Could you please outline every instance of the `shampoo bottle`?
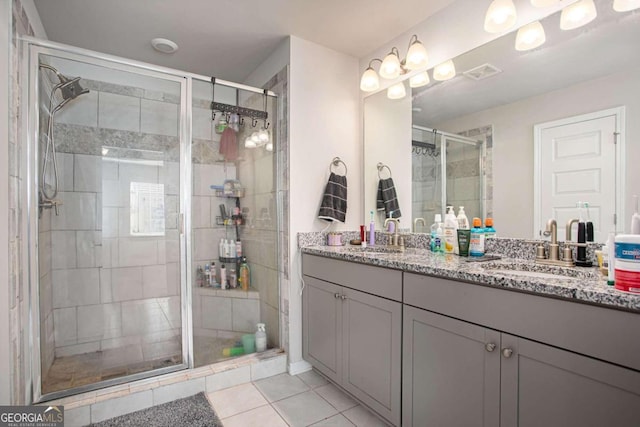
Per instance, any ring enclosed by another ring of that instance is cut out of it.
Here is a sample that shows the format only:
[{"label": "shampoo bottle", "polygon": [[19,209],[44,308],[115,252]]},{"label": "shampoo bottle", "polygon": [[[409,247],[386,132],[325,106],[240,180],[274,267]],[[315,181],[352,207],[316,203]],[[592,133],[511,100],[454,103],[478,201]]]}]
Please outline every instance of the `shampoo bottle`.
[{"label": "shampoo bottle", "polygon": [[441,214],[435,214],[434,221],[430,229],[430,248],[432,252],[437,252],[436,247],[436,246],[440,247],[440,243],[441,242],[437,241],[438,237],[437,233],[439,225],[441,221]]},{"label": "shampoo bottle", "polygon": [[255,340],[256,352],[261,352],[265,351],[267,346],[266,325],[263,323],[257,323],[257,330],[255,334]]},{"label": "shampoo bottle", "polygon": [[448,206],[444,224],[444,245],[445,253],[453,253],[458,254],[457,239],[458,220],[455,215],[453,210],[453,206]]},{"label": "shampoo bottle", "polygon": [[225,266],[223,263],[220,268],[220,279],[221,289],[227,289],[226,270]]},{"label": "shampoo bottle", "polygon": [[485,251],[484,238],[485,240],[484,230],[482,227],[482,223],[480,218],[473,218],[473,228],[471,229],[470,240],[470,247],[469,252],[470,256],[479,257],[484,255]]},{"label": "shampoo bottle", "polygon": [[375,243],[375,229],[374,214],[374,210],[370,211],[370,218],[369,239],[369,245],[374,247]]}]

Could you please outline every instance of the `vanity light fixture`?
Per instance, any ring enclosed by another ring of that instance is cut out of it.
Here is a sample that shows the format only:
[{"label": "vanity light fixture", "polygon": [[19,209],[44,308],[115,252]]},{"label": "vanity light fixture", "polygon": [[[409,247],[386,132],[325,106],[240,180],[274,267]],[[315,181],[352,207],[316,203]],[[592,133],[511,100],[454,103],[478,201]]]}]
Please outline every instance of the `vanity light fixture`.
[{"label": "vanity light fixture", "polygon": [[[427,52],[423,45],[418,39],[417,35],[413,35],[410,40],[406,58],[401,60],[398,49],[394,46],[383,60],[375,58],[370,61],[368,67],[362,75],[360,83],[360,90],[367,92],[372,92],[380,88],[379,77],[387,79],[395,79],[411,70],[425,68],[428,62],[428,57]],[[378,73],[371,65],[376,61],[381,63]]]},{"label": "vanity light fixture", "polygon": [[409,84],[411,88],[416,88],[424,86],[430,83],[430,79],[428,74],[427,71],[423,71],[411,77],[409,81]]},{"label": "vanity light fixture", "polygon": [[613,9],[618,12],[625,12],[633,10],[640,8],[640,0],[614,0],[613,5]]},{"label": "vanity light fixture", "polygon": [[488,9],[485,17],[484,30],[490,33],[497,33],[505,31],[509,29],[515,25],[517,17],[515,5],[512,0],[493,0]]},{"label": "vanity light fixture", "polygon": [[390,86],[387,90],[387,97],[390,99],[401,99],[405,97],[406,96],[406,92],[405,87],[403,82],[401,82]]},{"label": "vanity light fixture", "polygon": [[596,7],[593,0],[581,0],[570,5],[563,9],[561,13],[560,28],[563,30],[570,30],[578,28],[590,22],[596,18],[597,14]]},{"label": "vanity light fixture", "polygon": [[535,7],[541,7],[539,8],[553,6],[560,2],[558,1],[560,0],[531,0],[531,4]]},{"label": "vanity light fixture", "polygon": [[526,51],[541,46],[546,40],[545,32],[543,26],[539,21],[535,21],[518,29],[515,44],[515,49],[518,51]]},{"label": "vanity light fixture", "polygon": [[452,60],[448,60],[436,66],[433,71],[433,76],[434,80],[441,81],[448,80],[455,77],[456,73],[455,66]]}]

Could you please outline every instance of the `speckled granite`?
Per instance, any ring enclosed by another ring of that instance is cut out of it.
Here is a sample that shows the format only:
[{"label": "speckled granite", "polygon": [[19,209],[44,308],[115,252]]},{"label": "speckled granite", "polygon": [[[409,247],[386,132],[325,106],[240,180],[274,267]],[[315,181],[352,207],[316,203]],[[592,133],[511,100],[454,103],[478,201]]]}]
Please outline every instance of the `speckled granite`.
[{"label": "speckled granite", "polygon": [[[640,294],[632,294],[619,291],[607,285],[596,268],[576,268],[570,269],[536,264],[528,260],[509,258],[483,263],[467,263],[464,258],[454,255],[435,254],[425,249],[407,248],[404,253],[375,252],[357,247],[342,247],[310,246],[302,248],[302,252],[332,258],[450,279],[473,282],[510,289],[532,292],[537,294],[554,296],[582,302],[594,303],[614,308],[622,308],[640,312]],[[539,273],[554,274],[557,278],[535,276]],[[526,271],[532,271],[534,275],[528,276]]]}]

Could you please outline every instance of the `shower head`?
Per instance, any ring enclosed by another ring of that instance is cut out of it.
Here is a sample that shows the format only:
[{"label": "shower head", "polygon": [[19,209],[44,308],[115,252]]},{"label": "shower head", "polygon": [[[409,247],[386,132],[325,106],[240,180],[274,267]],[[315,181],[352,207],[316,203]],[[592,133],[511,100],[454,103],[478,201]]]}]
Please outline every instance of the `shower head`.
[{"label": "shower head", "polygon": [[80,77],[70,78],[62,74],[54,67],[44,63],[39,63],[40,68],[44,68],[54,72],[60,82],[54,86],[54,91],[60,89],[63,98],[63,102],[74,99],[79,96],[83,94],[89,93],[89,90],[82,87],[79,82]]}]

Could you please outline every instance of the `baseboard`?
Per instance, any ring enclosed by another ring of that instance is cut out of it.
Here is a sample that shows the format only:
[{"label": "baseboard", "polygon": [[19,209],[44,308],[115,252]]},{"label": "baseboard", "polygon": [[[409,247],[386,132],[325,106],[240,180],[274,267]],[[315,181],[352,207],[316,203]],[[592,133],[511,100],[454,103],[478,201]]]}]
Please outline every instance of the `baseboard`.
[{"label": "baseboard", "polygon": [[301,373],[309,371],[313,368],[311,364],[304,360],[299,360],[301,361],[291,363],[289,364],[288,371],[290,375],[297,375]]}]

